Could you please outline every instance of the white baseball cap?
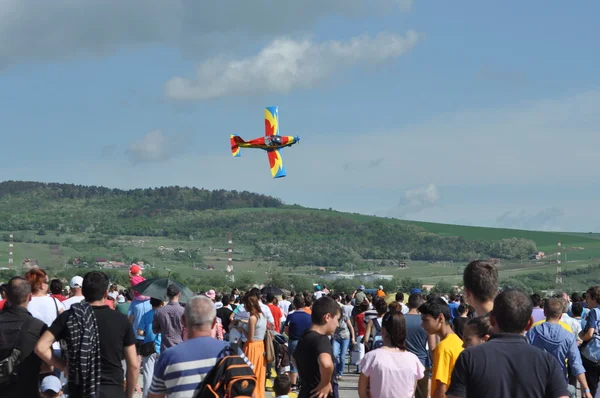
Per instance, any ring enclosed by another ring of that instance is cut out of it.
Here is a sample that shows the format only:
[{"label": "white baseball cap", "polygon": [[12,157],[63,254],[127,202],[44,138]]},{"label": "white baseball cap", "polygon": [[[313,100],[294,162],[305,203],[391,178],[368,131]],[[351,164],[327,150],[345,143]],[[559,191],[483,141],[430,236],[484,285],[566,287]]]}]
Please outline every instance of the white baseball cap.
[{"label": "white baseball cap", "polygon": [[71,280],[69,285],[71,289],[72,288],[82,288],[83,280],[84,279],[80,276],[74,276]]},{"label": "white baseball cap", "polygon": [[45,392],[50,390],[54,392],[55,393],[57,393],[62,390],[62,385],[59,379],[55,376],[47,376],[42,380],[40,388],[42,392]]}]

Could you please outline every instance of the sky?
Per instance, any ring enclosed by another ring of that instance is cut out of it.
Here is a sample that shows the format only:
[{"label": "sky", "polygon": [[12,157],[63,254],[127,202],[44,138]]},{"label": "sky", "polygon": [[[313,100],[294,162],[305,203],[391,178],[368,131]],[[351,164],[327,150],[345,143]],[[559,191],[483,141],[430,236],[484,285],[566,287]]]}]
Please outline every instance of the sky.
[{"label": "sky", "polygon": [[[176,185],[253,191],[278,197],[286,203],[413,220],[524,229],[600,232],[598,152],[600,145],[600,85],[597,17],[600,13],[600,2],[482,1],[438,2],[419,0],[306,0],[299,2],[228,0],[219,2],[171,1],[0,0],[0,131],[4,153],[0,170],[0,180],[20,180],[98,185],[124,189]],[[263,107],[278,105],[281,135],[300,135],[301,143],[281,151],[288,177],[272,180],[265,152],[243,149],[241,158],[231,158],[229,134],[238,134],[247,140],[264,135]]]}]

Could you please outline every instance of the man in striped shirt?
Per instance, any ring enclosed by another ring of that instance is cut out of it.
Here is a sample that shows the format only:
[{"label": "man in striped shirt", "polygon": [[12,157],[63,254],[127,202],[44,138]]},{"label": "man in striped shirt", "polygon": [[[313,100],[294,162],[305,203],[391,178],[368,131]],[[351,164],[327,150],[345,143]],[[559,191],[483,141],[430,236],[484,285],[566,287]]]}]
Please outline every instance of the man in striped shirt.
[{"label": "man in striped shirt", "polygon": [[214,304],[210,299],[204,296],[196,296],[187,303],[183,317],[184,324],[187,329],[188,340],[170,348],[161,353],[155,367],[153,379],[149,391],[148,398],[191,398],[196,388],[206,375],[216,363],[227,343],[211,337],[211,330],[217,322]]}]

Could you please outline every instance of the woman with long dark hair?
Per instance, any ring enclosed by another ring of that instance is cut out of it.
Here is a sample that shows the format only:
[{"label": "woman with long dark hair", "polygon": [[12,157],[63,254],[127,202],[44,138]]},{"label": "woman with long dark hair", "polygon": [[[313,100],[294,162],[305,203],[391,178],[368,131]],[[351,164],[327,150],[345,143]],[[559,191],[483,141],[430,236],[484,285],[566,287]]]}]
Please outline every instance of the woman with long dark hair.
[{"label": "woman with long dark hair", "polygon": [[359,398],[410,398],[414,396],[417,381],[424,377],[424,368],[417,356],[406,350],[406,326],[404,316],[397,312],[388,312],[383,316],[382,325],[382,332],[383,346],[367,353],[361,362],[360,367],[361,371],[358,388]]}]

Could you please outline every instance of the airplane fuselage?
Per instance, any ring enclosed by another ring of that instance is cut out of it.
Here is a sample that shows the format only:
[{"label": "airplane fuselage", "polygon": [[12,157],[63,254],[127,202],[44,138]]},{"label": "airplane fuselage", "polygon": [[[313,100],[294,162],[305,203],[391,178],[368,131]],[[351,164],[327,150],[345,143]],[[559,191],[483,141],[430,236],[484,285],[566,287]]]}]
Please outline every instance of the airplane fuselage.
[{"label": "airplane fuselage", "polygon": [[267,150],[278,149],[291,146],[299,141],[299,137],[289,136],[267,136],[261,137],[245,142],[236,144],[241,148],[253,148]]}]

